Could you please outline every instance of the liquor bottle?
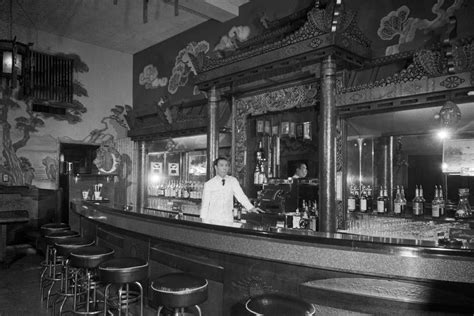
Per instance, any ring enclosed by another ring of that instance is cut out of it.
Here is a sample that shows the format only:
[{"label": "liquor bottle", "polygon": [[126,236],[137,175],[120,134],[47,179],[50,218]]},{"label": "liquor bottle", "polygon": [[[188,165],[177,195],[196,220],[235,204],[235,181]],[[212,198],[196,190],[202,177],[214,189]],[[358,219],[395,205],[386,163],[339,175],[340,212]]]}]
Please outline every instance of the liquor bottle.
[{"label": "liquor bottle", "polygon": [[423,214],[423,202],[419,195],[419,189],[417,185],[415,191],[415,196],[413,200],[413,216],[417,216],[416,217],[424,215]]},{"label": "liquor bottle", "polygon": [[369,185],[368,184],[367,191],[367,212],[371,213],[373,210],[373,202],[372,187]]},{"label": "liquor bottle", "polygon": [[266,158],[263,146],[263,143],[260,139],[259,143],[258,148],[256,152],[256,160],[259,164],[260,163]]},{"label": "liquor bottle", "polygon": [[379,192],[379,195],[377,199],[377,213],[381,214],[385,213],[385,204],[383,188],[381,185]]},{"label": "liquor bottle", "polygon": [[355,184],[354,188],[355,204],[355,211],[360,211],[360,195],[361,193],[358,187]]},{"label": "liquor bottle", "polygon": [[426,203],[426,199],[424,197],[423,189],[422,185],[419,185],[419,192],[420,198],[423,204],[422,210],[422,214],[420,215],[423,215],[425,210]]},{"label": "liquor bottle", "polygon": [[444,200],[442,187],[440,184],[438,192],[439,200],[439,209],[440,217],[444,216],[445,214],[445,200]]},{"label": "liquor bottle", "polygon": [[361,191],[360,202],[360,207],[358,208],[361,210],[359,211],[364,213],[367,212],[367,191],[366,191],[364,186],[362,186],[363,190]]},{"label": "liquor bottle", "polygon": [[350,188],[348,199],[347,207],[349,212],[354,212],[356,208],[356,200],[355,198],[353,185],[351,185]]},{"label": "liquor bottle", "polygon": [[259,178],[260,172],[260,167],[258,162],[257,161],[254,173],[254,184],[260,184],[259,182],[260,178],[259,180],[260,176]]},{"label": "liquor bottle", "polygon": [[402,216],[406,215],[407,201],[405,195],[404,188],[402,185],[400,188],[400,192],[402,203],[402,207],[401,214]]},{"label": "liquor bottle", "polygon": [[401,197],[401,191],[399,186],[397,184],[396,196],[394,200],[394,214],[397,216],[401,216],[402,213],[403,201]]},{"label": "liquor bottle", "polygon": [[390,203],[388,195],[388,191],[386,186],[384,186],[383,189],[384,206],[384,213],[387,213],[389,208],[389,203]]},{"label": "liquor bottle", "polygon": [[435,186],[434,194],[435,194],[431,204],[432,206],[432,218],[439,218],[440,216],[440,211],[439,206],[440,202],[439,200],[438,189],[436,185]]}]

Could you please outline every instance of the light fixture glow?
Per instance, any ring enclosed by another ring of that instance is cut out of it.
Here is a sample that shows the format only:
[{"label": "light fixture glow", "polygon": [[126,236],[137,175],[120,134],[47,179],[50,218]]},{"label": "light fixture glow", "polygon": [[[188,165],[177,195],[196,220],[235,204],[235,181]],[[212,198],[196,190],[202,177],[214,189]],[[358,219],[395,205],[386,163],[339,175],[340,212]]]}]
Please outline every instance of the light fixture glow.
[{"label": "light fixture glow", "polygon": [[442,163],[441,168],[444,173],[448,168],[448,164],[446,163]]},{"label": "light fixture glow", "polygon": [[447,139],[449,139],[451,135],[450,131],[447,129],[442,129],[438,131],[437,136],[438,138],[442,140]]}]

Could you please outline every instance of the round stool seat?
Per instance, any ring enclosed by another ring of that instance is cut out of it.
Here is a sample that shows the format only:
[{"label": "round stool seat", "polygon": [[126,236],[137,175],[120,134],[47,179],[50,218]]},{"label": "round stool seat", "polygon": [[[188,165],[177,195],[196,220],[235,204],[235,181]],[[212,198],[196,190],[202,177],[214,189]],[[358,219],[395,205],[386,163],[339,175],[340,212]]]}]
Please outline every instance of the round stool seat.
[{"label": "round stool seat", "polygon": [[314,306],[298,298],[274,293],[276,294],[265,294],[251,298],[246,303],[246,309],[250,312],[256,315],[287,316],[305,316],[312,315],[316,312]]},{"label": "round stool seat", "polygon": [[49,223],[41,226],[40,229],[42,235],[45,236],[51,233],[59,231],[70,230],[70,226],[68,224],[64,223]]},{"label": "round stool seat", "polygon": [[80,235],[78,232],[69,230],[64,230],[66,231],[61,231],[53,232],[45,236],[46,242],[46,243],[50,245],[54,245],[57,241],[62,240],[73,237],[79,237]]},{"label": "round stool seat", "polygon": [[163,276],[151,282],[151,288],[154,294],[154,300],[157,305],[165,306],[174,308],[181,307],[187,307],[200,304],[207,300],[208,294],[208,282],[206,279],[186,273],[172,273]]},{"label": "round stool seat", "polygon": [[88,268],[92,269],[97,268],[100,263],[109,259],[113,257],[115,250],[106,247],[94,246],[87,246],[85,247],[81,247],[77,249],[72,250],[69,255],[70,263],[72,266],[80,268]]},{"label": "round stool seat", "polygon": [[94,241],[80,237],[72,237],[68,238],[56,241],[54,245],[59,255],[66,257],[70,254],[70,252],[74,250],[82,247],[91,246],[94,244]]},{"label": "round stool seat", "polygon": [[143,280],[147,278],[148,274],[148,262],[139,258],[131,257],[118,257],[120,258],[115,258],[102,262],[99,266],[99,272],[100,278],[103,282],[110,283],[131,283]]}]

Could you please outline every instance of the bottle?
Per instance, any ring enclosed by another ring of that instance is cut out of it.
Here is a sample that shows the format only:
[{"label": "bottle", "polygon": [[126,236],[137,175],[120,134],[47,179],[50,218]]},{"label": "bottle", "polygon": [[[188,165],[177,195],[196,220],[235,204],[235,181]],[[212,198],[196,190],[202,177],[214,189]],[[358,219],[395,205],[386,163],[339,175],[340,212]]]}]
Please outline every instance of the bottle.
[{"label": "bottle", "polygon": [[349,194],[348,199],[347,207],[349,212],[354,212],[356,208],[356,201],[354,193],[353,185],[351,185]]},{"label": "bottle", "polygon": [[383,193],[383,187],[381,186],[380,188],[379,195],[377,199],[377,213],[381,214],[385,213],[385,202]]},{"label": "bottle", "polygon": [[361,193],[360,200],[360,208],[359,206],[360,212],[364,213],[367,212],[367,190],[366,192],[365,187],[363,187],[363,189]]},{"label": "bottle", "polygon": [[368,184],[367,191],[367,212],[372,212],[373,210],[373,202],[372,187],[369,185]]},{"label": "bottle", "polygon": [[415,191],[415,196],[413,200],[413,216],[417,216],[415,217],[422,216],[423,214],[423,202],[420,197],[419,194],[419,189],[417,185]]},{"label": "bottle", "polygon": [[439,200],[438,189],[436,185],[435,186],[434,197],[431,204],[432,204],[432,218],[439,218],[440,216],[440,211],[439,206],[440,202]]},{"label": "bottle", "polygon": [[422,209],[422,215],[424,214],[426,203],[426,199],[424,198],[423,189],[422,185],[419,185],[419,195],[421,200],[423,204]]},{"label": "bottle", "polygon": [[385,185],[383,190],[384,206],[384,213],[387,213],[389,208],[389,203],[390,203],[388,195],[388,191],[386,186]]},{"label": "bottle", "polygon": [[442,187],[440,184],[439,187],[438,193],[439,199],[439,209],[440,217],[444,216],[445,214],[445,200],[444,200]]},{"label": "bottle", "polygon": [[465,218],[471,216],[471,209],[470,204],[468,199],[469,197],[469,188],[460,188],[458,189],[459,197],[459,201],[457,209],[455,214],[455,218]]},{"label": "bottle", "polygon": [[402,201],[402,206],[401,215],[406,215],[406,213],[407,201],[405,195],[404,188],[402,185],[400,188],[400,193]]},{"label": "bottle", "polygon": [[265,153],[263,148],[263,144],[261,140],[259,142],[258,148],[256,152],[256,160],[259,164],[260,163],[264,160],[265,160]]},{"label": "bottle", "polygon": [[257,161],[254,173],[254,184],[261,184],[259,183],[260,179],[260,169],[259,164]]},{"label": "bottle", "polygon": [[356,184],[354,187],[355,204],[355,211],[360,211],[360,193],[359,189]]},{"label": "bottle", "polygon": [[403,201],[401,197],[401,191],[399,186],[397,185],[396,195],[394,201],[394,214],[397,216],[401,216],[402,214]]}]

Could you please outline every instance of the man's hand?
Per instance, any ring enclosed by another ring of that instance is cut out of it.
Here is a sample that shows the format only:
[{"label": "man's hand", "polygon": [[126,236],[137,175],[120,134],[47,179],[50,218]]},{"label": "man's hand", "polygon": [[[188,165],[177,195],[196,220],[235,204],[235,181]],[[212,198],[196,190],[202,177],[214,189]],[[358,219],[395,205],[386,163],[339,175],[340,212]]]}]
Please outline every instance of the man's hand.
[{"label": "man's hand", "polygon": [[248,210],[249,212],[258,213],[265,213],[261,208],[257,207],[253,207],[252,209]]}]

